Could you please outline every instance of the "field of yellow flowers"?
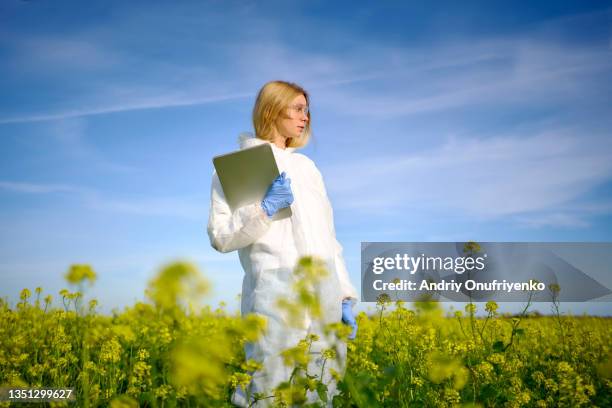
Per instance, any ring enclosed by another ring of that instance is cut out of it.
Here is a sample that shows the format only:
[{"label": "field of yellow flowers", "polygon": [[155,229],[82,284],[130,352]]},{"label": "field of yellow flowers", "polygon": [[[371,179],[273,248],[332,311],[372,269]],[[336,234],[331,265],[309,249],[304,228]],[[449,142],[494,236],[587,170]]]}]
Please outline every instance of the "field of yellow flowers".
[{"label": "field of yellow flowers", "polygon": [[[611,357],[612,319],[599,317],[537,316],[530,313],[528,303],[521,315],[502,315],[493,301],[484,305],[486,317],[475,317],[477,305],[469,303],[465,310],[446,316],[436,302],[418,302],[410,307],[382,296],[377,304],[376,314],[358,314],[359,331],[356,340],[348,341],[348,360],[346,373],[334,373],[339,383],[340,394],[326,402],[325,385],[315,373],[307,373],[309,337],[284,353],[286,363],[294,367],[294,376],[276,389],[273,395],[256,395],[251,397],[278,406],[305,406],[307,390],[319,393],[321,401],[314,406],[365,407],[449,407],[453,406],[512,407],[549,407],[612,406],[612,362]],[[97,301],[84,299],[84,288],[96,279],[95,273],[88,265],[73,265],[65,276],[75,291],[62,290],[56,300],[41,289],[21,291],[20,301],[14,308],[0,299],[0,386],[75,388],[77,402],[50,402],[50,406],[115,407],[231,406],[230,397],[235,387],[248,384],[252,374],[260,368],[256,361],[245,361],[243,344],[258,338],[265,331],[265,321],[254,316],[243,319],[220,308],[196,306],[208,290],[208,284],[193,265],[179,262],[164,267],[150,283],[146,294],[148,299],[111,316],[96,313]],[[350,330],[341,324],[329,328],[345,340]],[[316,299],[311,299],[301,306],[316,309]],[[326,359],[336,358],[332,349],[323,354]],[[315,264],[306,258],[302,263],[307,269]]]}]

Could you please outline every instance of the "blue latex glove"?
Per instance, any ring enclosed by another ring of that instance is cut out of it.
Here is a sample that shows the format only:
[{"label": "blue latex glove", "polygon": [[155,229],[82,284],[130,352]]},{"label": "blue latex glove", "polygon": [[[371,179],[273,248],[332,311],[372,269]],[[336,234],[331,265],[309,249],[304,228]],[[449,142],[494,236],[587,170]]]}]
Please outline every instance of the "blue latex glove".
[{"label": "blue latex glove", "polygon": [[351,334],[349,335],[348,339],[352,340],[356,337],[358,326],[352,311],[352,301],[349,299],[344,299],[342,302],[342,321],[346,324],[351,326],[353,330]]},{"label": "blue latex glove", "polygon": [[261,206],[269,217],[274,216],[279,210],[289,206],[294,200],[294,198],[290,186],[291,182],[290,178],[286,177],[286,173],[282,172],[272,183],[269,188],[261,203]]}]

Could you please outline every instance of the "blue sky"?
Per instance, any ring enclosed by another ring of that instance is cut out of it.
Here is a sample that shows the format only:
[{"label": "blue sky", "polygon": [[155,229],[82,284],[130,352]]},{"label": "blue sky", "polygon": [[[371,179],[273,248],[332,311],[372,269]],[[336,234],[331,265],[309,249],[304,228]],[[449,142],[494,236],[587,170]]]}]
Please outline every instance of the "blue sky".
[{"label": "blue sky", "polygon": [[[90,263],[100,276],[90,295],[98,297],[105,311],[141,300],[147,283],[161,265],[177,258],[195,262],[215,285],[210,303],[225,300],[234,311],[243,273],[236,254],[220,254],[211,249],[206,232],[213,156],[236,149],[238,133],[251,130],[250,113],[257,91],[267,80],[282,79],[299,83],[310,92],[314,140],[302,151],[316,162],[324,176],[335,213],[336,228],[354,284],[359,287],[360,241],[612,241],[612,58],[611,5],[604,2],[451,2],[299,2],[214,1],[154,2],[8,1],[0,4],[0,295],[14,302],[21,288],[41,286],[55,295],[65,284],[61,277],[71,263]],[[567,305],[571,311],[611,314],[609,303]]]}]

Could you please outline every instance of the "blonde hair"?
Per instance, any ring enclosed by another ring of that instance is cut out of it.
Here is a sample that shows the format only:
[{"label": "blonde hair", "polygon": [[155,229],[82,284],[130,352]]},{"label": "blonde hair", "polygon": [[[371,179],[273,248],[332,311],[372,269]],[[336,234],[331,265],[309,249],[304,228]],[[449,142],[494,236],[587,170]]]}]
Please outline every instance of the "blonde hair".
[{"label": "blonde hair", "polygon": [[[286,110],[294,99],[300,95],[304,96],[309,107],[309,97],[307,92],[301,87],[294,83],[283,81],[270,81],[263,86],[259,92],[253,110],[252,118],[256,137],[263,140],[272,141],[277,120],[282,114],[286,115]],[[288,139],[286,147],[290,147],[297,148],[305,146],[308,142],[311,136],[310,115],[310,110],[307,115],[308,119],[304,129],[299,138],[292,138]]]}]

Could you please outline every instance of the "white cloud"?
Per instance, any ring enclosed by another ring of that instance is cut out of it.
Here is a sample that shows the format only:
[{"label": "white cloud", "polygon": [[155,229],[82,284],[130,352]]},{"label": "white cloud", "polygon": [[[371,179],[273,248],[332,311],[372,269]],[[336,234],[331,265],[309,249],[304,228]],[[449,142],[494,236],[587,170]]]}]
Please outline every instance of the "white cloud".
[{"label": "white cloud", "polygon": [[[339,87],[326,88],[319,91],[319,99],[324,108],[359,117],[371,117],[382,120],[475,105],[502,106],[509,104],[526,107],[536,104],[550,103],[567,105],[574,104],[576,99],[585,100],[596,95],[604,95],[600,86],[589,82],[593,75],[602,75],[611,70],[612,66],[608,50],[600,48],[557,44],[532,40],[522,40],[496,39],[432,50],[432,55],[424,58],[397,50],[402,67],[387,66],[384,80],[379,78],[372,81],[375,88],[380,90]],[[390,54],[375,52],[371,59],[384,64],[391,60]]]},{"label": "white cloud", "polygon": [[0,118],[0,124],[23,123],[64,120],[96,115],[139,110],[198,105],[245,98],[249,97],[253,97],[253,93],[238,93],[214,95],[173,95],[169,93],[164,93],[154,96],[137,95],[122,99],[120,103],[112,102],[103,102],[98,106],[91,106],[86,108],[61,111],[53,113],[34,114],[22,115],[10,117]]},{"label": "white cloud", "polygon": [[[56,46],[60,51],[56,57],[63,60],[111,60],[118,69],[112,76],[87,77],[86,94],[74,98],[76,108],[0,118],[0,124],[45,121],[134,110],[195,105],[254,97],[258,87],[272,78],[287,79],[302,83],[316,94],[319,108],[364,117],[386,119],[478,104],[533,103],[571,101],[577,96],[585,98],[602,90],[588,82],[590,75],[607,73],[612,67],[607,44],[584,45],[563,43],[554,35],[536,35],[538,27],[518,35],[480,39],[410,49],[391,46],[366,38],[359,39],[359,46],[350,48],[342,46],[355,41],[351,34],[328,28],[310,34],[314,42],[325,35],[331,52],[306,51],[288,43],[280,30],[271,28],[271,19],[249,12],[249,26],[234,25],[230,13],[217,14],[218,21],[227,21],[235,31],[222,40],[211,34],[200,42],[200,58],[191,56],[189,62],[181,64],[152,58],[136,49],[121,49],[120,32],[99,27],[84,33],[82,38],[29,39],[27,49],[33,55],[49,55]],[[160,7],[143,16],[127,14],[120,19],[118,27],[124,30],[134,26],[161,24],[167,29],[167,17],[161,13],[170,12],[177,22],[184,20],[193,30],[197,17],[185,11]],[[550,30],[560,30],[576,21],[560,20],[544,23]],[[257,35],[257,41],[243,42],[239,32]],[[299,24],[310,30],[318,21],[300,19]],[[130,73],[134,70],[143,74],[137,77]],[[165,47],[172,40],[164,37]]]},{"label": "white cloud", "polygon": [[586,228],[591,226],[590,223],[583,219],[584,215],[580,215],[558,212],[553,212],[553,213],[541,215],[533,215],[517,217],[517,222],[525,226],[533,228],[552,227]]},{"label": "white cloud", "polygon": [[153,197],[152,196],[132,197],[123,197],[119,198],[108,194],[103,194],[99,193],[89,194],[83,197],[85,205],[90,209],[141,216],[161,216],[183,218],[201,222],[207,219],[209,200],[207,196],[201,195]]},{"label": "white cloud", "polygon": [[117,64],[122,60],[116,52],[104,48],[99,44],[81,38],[67,37],[31,37],[20,42],[16,47],[22,50],[22,59],[19,61],[21,66],[30,67],[41,65],[47,69],[54,68],[63,69],[88,68],[97,70],[101,70]]},{"label": "white cloud", "polygon": [[56,141],[62,153],[66,155],[71,159],[79,159],[82,163],[86,161],[88,168],[95,167],[103,170],[122,173],[139,171],[136,167],[115,162],[108,159],[89,141],[87,136],[88,124],[86,118],[64,118],[49,124],[49,132]]},{"label": "white cloud", "polygon": [[41,194],[58,193],[80,193],[86,190],[76,186],[65,184],[56,184],[32,183],[8,181],[0,181],[0,189],[8,190],[9,191],[19,193]]},{"label": "white cloud", "polygon": [[204,222],[207,218],[208,213],[209,199],[208,195],[202,194],[178,196],[151,196],[129,197],[118,197],[114,194],[105,193],[92,188],[66,184],[42,183],[32,183],[9,181],[0,181],[0,188],[13,193],[44,194],[71,193],[82,203],[85,209],[141,216],[161,216],[183,218]]},{"label": "white cloud", "polygon": [[[367,159],[369,164],[365,169],[362,160],[328,168],[327,187],[334,195],[336,205],[369,213],[382,213],[415,210],[423,215],[440,212],[483,219],[534,212],[551,211],[567,206],[587,192],[612,178],[611,144],[601,139],[596,143],[584,144],[582,135],[559,130],[532,135],[499,136],[495,137],[454,139],[437,148],[415,154],[395,154]],[[557,215],[549,219],[568,225],[570,218]],[[573,220],[574,225],[584,225]]]}]

